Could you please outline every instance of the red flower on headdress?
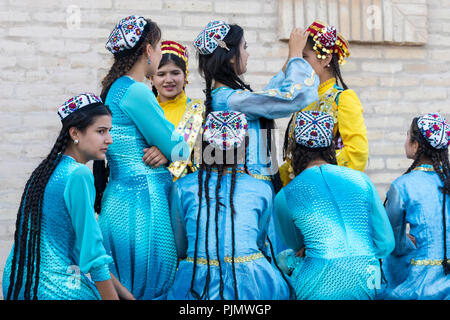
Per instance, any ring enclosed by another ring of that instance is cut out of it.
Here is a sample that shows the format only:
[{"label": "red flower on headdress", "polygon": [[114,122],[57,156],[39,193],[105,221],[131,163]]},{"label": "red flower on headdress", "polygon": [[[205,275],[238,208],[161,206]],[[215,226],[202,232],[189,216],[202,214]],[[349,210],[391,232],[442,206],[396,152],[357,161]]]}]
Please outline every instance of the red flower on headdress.
[{"label": "red flower on headdress", "polygon": [[433,127],[433,129],[437,131],[440,130],[440,126],[438,124],[434,124]]},{"label": "red flower on headdress", "polygon": [[330,123],[326,122],[325,121],[325,125],[328,130],[330,127]]},{"label": "red flower on headdress", "polygon": [[305,121],[304,120],[300,120],[299,124],[302,125],[306,124],[305,123]]},{"label": "red flower on headdress", "polygon": [[435,118],[438,118],[438,115],[436,114],[431,115]]},{"label": "red flower on headdress", "polygon": [[310,135],[315,137],[319,135],[318,134],[317,131],[313,130],[314,131],[311,131]]},{"label": "red flower on headdress", "polygon": [[77,108],[77,106],[75,102],[73,102],[68,105],[68,106],[70,110],[73,110]]},{"label": "red flower on headdress", "polygon": [[307,144],[310,146],[313,146],[314,144],[315,143],[311,140],[308,140]]},{"label": "red flower on headdress", "polygon": [[432,133],[430,130],[426,130],[426,136],[427,138],[431,137]]}]

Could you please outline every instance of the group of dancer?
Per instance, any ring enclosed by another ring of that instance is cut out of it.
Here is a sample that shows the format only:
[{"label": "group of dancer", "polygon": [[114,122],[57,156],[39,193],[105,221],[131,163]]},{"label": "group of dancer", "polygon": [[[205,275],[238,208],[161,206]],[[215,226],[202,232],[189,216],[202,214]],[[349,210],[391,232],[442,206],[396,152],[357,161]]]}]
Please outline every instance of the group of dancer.
[{"label": "group of dancer", "polygon": [[[185,93],[189,73],[187,47],[174,41],[163,41],[158,23],[140,16],[128,16],[115,26],[105,45],[115,60],[103,81],[101,94],[84,93],[71,98],[57,109],[63,127],[49,154],[32,173],[25,186],[18,211],[13,246],[3,273],[3,294],[6,299],[213,299],[217,300],[324,299],[450,299],[450,266],[447,257],[449,223],[450,167],[449,163],[450,125],[440,114],[432,113],[413,118],[405,143],[406,156],[414,161],[409,169],[392,184],[383,203],[370,179],[364,174],[369,154],[367,135],[361,104],[356,94],[344,82],[340,67],[350,56],[348,41],[333,27],[317,20],[305,30],[295,28],[290,35],[288,56],[285,64],[262,91],[255,91],[241,79],[247,68],[248,53],[243,29],[238,25],[212,20],[192,42],[198,54],[199,70],[205,81],[205,100],[191,99]],[[273,141],[274,119],[291,116],[283,147],[284,164],[278,168]],[[93,173],[85,164],[93,159]]]}]

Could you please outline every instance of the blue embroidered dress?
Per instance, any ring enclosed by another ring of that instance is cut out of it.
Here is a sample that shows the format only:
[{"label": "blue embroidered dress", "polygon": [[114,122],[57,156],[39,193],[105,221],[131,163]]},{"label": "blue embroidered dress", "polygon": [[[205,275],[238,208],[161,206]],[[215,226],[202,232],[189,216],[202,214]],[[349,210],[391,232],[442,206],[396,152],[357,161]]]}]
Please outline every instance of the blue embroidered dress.
[{"label": "blue embroidered dress", "polygon": [[[450,299],[450,275],[445,275],[442,264],[444,246],[443,241],[443,194],[438,188],[444,186],[438,175],[434,172],[431,165],[423,165],[413,171],[396,179],[392,184],[387,194],[386,210],[393,228],[396,242],[395,250],[383,262],[383,269],[387,282],[386,286],[380,298],[389,299],[431,299],[435,300]],[[447,248],[450,248],[450,225],[449,210],[446,209]],[[410,226],[409,234],[415,238],[416,246],[407,236],[406,224]],[[450,197],[446,196],[446,208],[450,208]]]},{"label": "blue embroidered dress", "polygon": [[[285,72],[281,71],[272,79],[264,91],[258,92],[236,90],[226,87],[216,88],[212,93],[212,107],[213,111],[235,110],[245,114],[248,122],[249,142],[247,153],[247,164],[250,171],[255,177],[262,180],[271,185],[270,176],[274,173],[271,167],[271,161],[268,155],[266,134],[261,131],[259,118],[274,119],[288,117],[294,112],[299,111],[318,99],[318,91],[319,79],[308,62],[302,58],[291,58],[288,63]],[[276,236],[272,222],[270,222],[268,233],[274,247],[275,254],[285,247]]]},{"label": "blue embroidered dress", "polygon": [[141,82],[137,82],[127,75],[116,80],[110,88],[105,103],[112,110],[112,128],[110,132],[114,142],[109,148],[106,155],[110,169],[110,177],[102,199],[102,207],[99,222],[104,238],[105,248],[114,260],[111,270],[136,299],[163,299],[171,286],[174,278],[177,260],[174,238],[171,227],[169,212],[169,193],[172,182],[172,178],[166,167],[153,168],[145,164],[142,159],[144,154],[143,149],[152,146],[157,146],[169,160],[186,159],[189,155],[189,148],[180,135],[174,132],[174,126],[166,119],[153,93],[147,85]]},{"label": "blue embroidered dress", "polygon": [[[41,255],[39,284],[37,294],[38,300],[92,300],[101,299],[93,281],[104,281],[110,279],[108,264],[112,262],[112,258],[107,255],[102,243],[102,236],[95,217],[94,207],[95,191],[93,175],[88,167],[77,162],[71,157],[64,155],[52,175],[45,189],[42,214],[41,237],[40,251]],[[10,278],[14,246],[7,260],[3,276],[3,295],[6,299]],[[24,283],[19,295],[19,299],[24,299]],[[26,269],[23,276],[26,280]],[[89,272],[91,279],[86,276]]]},{"label": "blue embroidered dress", "polygon": [[394,248],[394,237],[388,218],[374,185],[364,173],[348,168],[328,164],[309,168],[303,171],[278,193],[275,199],[275,225],[278,233],[288,246],[296,252],[305,246],[305,258],[296,258],[292,255],[285,256],[282,252],[279,262],[283,267],[293,270],[291,278],[298,299],[334,299],[375,299],[376,288],[380,289],[381,272],[378,259],[386,257]]},{"label": "blue embroidered dress", "polygon": [[[236,212],[234,217],[235,239],[235,266],[239,299],[289,299],[289,288],[279,271],[273,267],[265,257],[266,249],[264,244],[268,222],[272,213],[272,191],[267,184],[248,175],[238,172],[233,200]],[[171,215],[177,247],[178,257],[181,259],[174,283],[168,295],[168,299],[182,300],[187,299],[194,299],[190,292],[197,230],[198,200],[198,171],[177,180],[174,184],[171,196]],[[221,186],[219,197],[224,206],[220,206],[218,218],[219,256],[221,263],[224,285],[224,296],[226,300],[235,299],[235,294],[231,260],[232,254],[232,234],[230,200],[231,174],[229,173],[222,177]],[[209,287],[209,300],[219,300],[220,272],[216,247],[216,234],[215,215],[216,211],[215,190],[218,174],[213,171],[209,182],[210,208],[208,247],[211,279]],[[199,225],[197,265],[194,286],[195,291],[202,295],[208,267],[205,248],[207,207],[204,188]],[[203,175],[203,183],[206,176],[206,171]]]}]

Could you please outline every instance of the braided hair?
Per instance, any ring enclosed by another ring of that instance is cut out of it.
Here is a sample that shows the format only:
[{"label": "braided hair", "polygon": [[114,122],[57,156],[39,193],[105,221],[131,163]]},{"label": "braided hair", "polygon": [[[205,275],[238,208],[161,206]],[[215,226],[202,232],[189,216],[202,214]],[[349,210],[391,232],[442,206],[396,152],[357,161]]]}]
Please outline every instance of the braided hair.
[{"label": "braided hair", "polygon": [[[70,140],[69,129],[75,127],[82,132],[94,122],[96,117],[104,115],[112,115],[108,107],[102,104],[95,104],[95,105],[84,107],[74,112],[62,120],[62,128],[50,152],[32,173],[25,185],[21,198],[16,220],[16,229],[14,235],[14,245],[10,278],[10,283],[7,291],[6,300],[17,299],[21,291],[24,290],[24,298],[28,300],[32,299],[37,300],[39,283],[41,254],[40,250],[43,201],[46,187],[53,173],[60,162]],[[26,278],[23,276],[26,272]]]},{"label": "braided hair", "polygon": [[440,189],[444,196],[442,216],[444,235],[444,252],[443,267],[446,275],[450,273],[450,266],[447,258],[446,219],[446,202],[445,200],[446,196],[450,196],[450,169],[448,148],[442,149],[435,149],[428,143],[422,135],[419,129],[418,124],[419,117],[415,117],[412,121],[410,128],[410,142],[418,141],[418,148],[414,158],[414,161],[404,174],[408,174],[418,166],[420,162],[426,159],[431,160],[434,170],[439,176],[444,185]]},{"label": "braided hair", "polygon": [[[212,90],[213,80],[219,82],[232,89],[236,89],[252,91],[251,87],[242,80],[236,73],[235,69],[230,61],[234,56],[237,70],[241,70],[240,61],[240,46],[244,33],[243,29],[238,25],[232,24],[229,31],[223,40],[226,44],[229,50],[219,47],[216,48],[213,53],[207,55],[199,54],[199,72],[205,80],[206,86],[204,92],[206,98],[204,102],[206,110],[205,119],[212,110]],[[275,123],[273,119],[260,118],[260,128],[267,131],[267,156],[276,155],[275,145],[271,142],[274,138],[272,132],[275,127]],[[281,189],[282,185],[278,170],[271,178],[276,194]]]},{"label": "braided hair", "polygon": [[[161,37],[161,31],[158,25],[153,21],[149,19],[146,19],[147,23],[146,27],[149,26],[149,30],[146,34],[146,38],[138,44],[138,47],[131,50],[129,54],[123,55],[114,55],[114,61],[107,75],[103,79],[101,83],[102,87],[101,95],[100,96],[103,101],[106,101],[107,95],[112,85],[116,80],[129,72],[143,54],[148,44],[155,48]],[[109,167],[105,160],[95,160],[93,164],[93,170],[96,192],[96,196],[94,208],[99,215],[101,211],[101,202],[104,191],[105,190],[109,175]]]}]

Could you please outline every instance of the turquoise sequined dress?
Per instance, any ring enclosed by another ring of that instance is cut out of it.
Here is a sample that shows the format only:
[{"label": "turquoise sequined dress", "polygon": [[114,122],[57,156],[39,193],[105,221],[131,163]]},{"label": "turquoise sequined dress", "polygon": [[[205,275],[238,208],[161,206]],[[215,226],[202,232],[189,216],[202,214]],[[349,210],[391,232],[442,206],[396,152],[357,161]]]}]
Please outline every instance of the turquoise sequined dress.
[{"label": "turquoise sequined dress", "polygon": [[[219,111],[232,110],[241,112],[245,114],[248,122],[249,144],[247,152],[247,164],[250,171],[254,176],[272,186],[270,178],[278,168],[274,170],[267,149],[267,132],[261,131],[260,118],[273,119],[288,117],[294,112],[299,111],[318,99],[318,91],[319,79],[308,62],[301,58],[291,58],[288,63],[285,72],[281,71],[273,78],[263,91],[253,92],[221,87],[212,91],[212,111]],[[273,224],[272,218],[269,222],[268,234],[272,242],[276,254],[286,247],[276,235]]]},{"label": "turquoise sequined dress", "polygon": [[[41,251],[40,275],[37,295],[39,300],[92,300],[101,299],[93,281],[104,281],[110,279],[108,264],[112,262],[112,258],[107,255],[102,243],[102,236],[95,217],[94,207],[95,191],[93,175],[88,167],[77,162],[71,157],[64,155],[52,175],[46,187],[43,202],[40,253]],[[6,264],[3,276],[3,295],[6,300],[9,285],[14,246]],[[24,284],[19,295],[19,299],[24,299]],[[90,272],[91,280],[85,275]],[[26,280],[26,269],[23,274]]]},{"label": "turquoise sequined dress", "polygon": [[[268,222],[272,213],[273,202],[271,189],[263,182],[238,172],[236,178],[236,185],[233,200],[236,212],[234,218],[236,280],[238,292],[238,298],[242,300],[254,300],[289,299],[289,289],[280,272],[265,258],[266,248],[264,242],[267,230]],[[171,212],[177,248],[178,256],[181,259],[174,284],[169,293],[168,299],[185,300],[195,299],[190,292],[197,230],[198,202],[198,171],[176,181],[173,187],[171,197]],[[211,276],[208,299],[219,300],[220,275],[219,262],[220,258],[224,285],[224,300],[235,299],[234,283],[231,260],[232,254],[232,233],[230,200],[231,172],[222,177],[219,196],[221,204],[217,219],[219,243],[219,260],[217,256],[216,227],[215,216],[216,209],[215,190],[218,174],[213,171],[209,182],[210,212],[208,236],[208,250],[210,261],[210,272]],[[201,295],[205,285],[207,270],[207,257],[205,249],[206,244],[207,208],[204,188],[202,206],[199,223],[197,264],[194,285],[195,291]],[[202,179],[206,178],[205,172]]]},{"label": "turquoise sequined dress", "polygon": [[[450,275],[445,275],[442,262],[444,256],[443,231],[443,194],[438,188],[444,186],[438,175],[434,172],[431,165],[422,165],[418,169],[400,177],[393,182],[387,194],[386,210],[393,228],[396,242],[395,249],[383,262],[383,269],[386,277],[387,283],[380,297],[382,299],[428,299],[437,300],[450,299]],[[450,209],[450,197],[446,196],[446,202],[447,252],[450,252]],[[407,223],[410,227],[409,234],[415,238],[416,245],[407,237]]]},{"label": "turquoise sequined dress", "polygon": [[276,230],[289,247],[296,252],[304,246],[306,256],[295,258],[292,254],[279,259],[280,264],[285,269],[293,270],[291,277],[298,299],[374,299],[380,287],[381,276],[379,260],[385,257],[394,249],[393,232],[383,206],[374,185],[365,174],[355,170],[334,165],[324,165],[306,169],[277,194],[275,201],[276,218],[275,222]]},{"label": "turquoise sequined dress", "polygon": [[112,110],[112,128],[110,132],[114,142],[109,148],[106,155],[110,170],[109,180],[102,199],[102,207],[99,222],[104,238],[104,244],[107,251],[114,259],[114,263],[111,267],[112,272],[127,289],[138,299],[163,299],[173,282],[177,261],[175,244],[170,222],[168,198],[173,179],[166,167],[153,168],[145,164],[142,159],[144,154],[143,149],[153,145],[158,147],[169,160],[175,160],[175,156],[188,157],[189,149],[180,135],[173,133],[175,127],[164,116],[163,112],[150,88],[145,84],[124,76],[115,81],[109,90],[105,103]]}]

